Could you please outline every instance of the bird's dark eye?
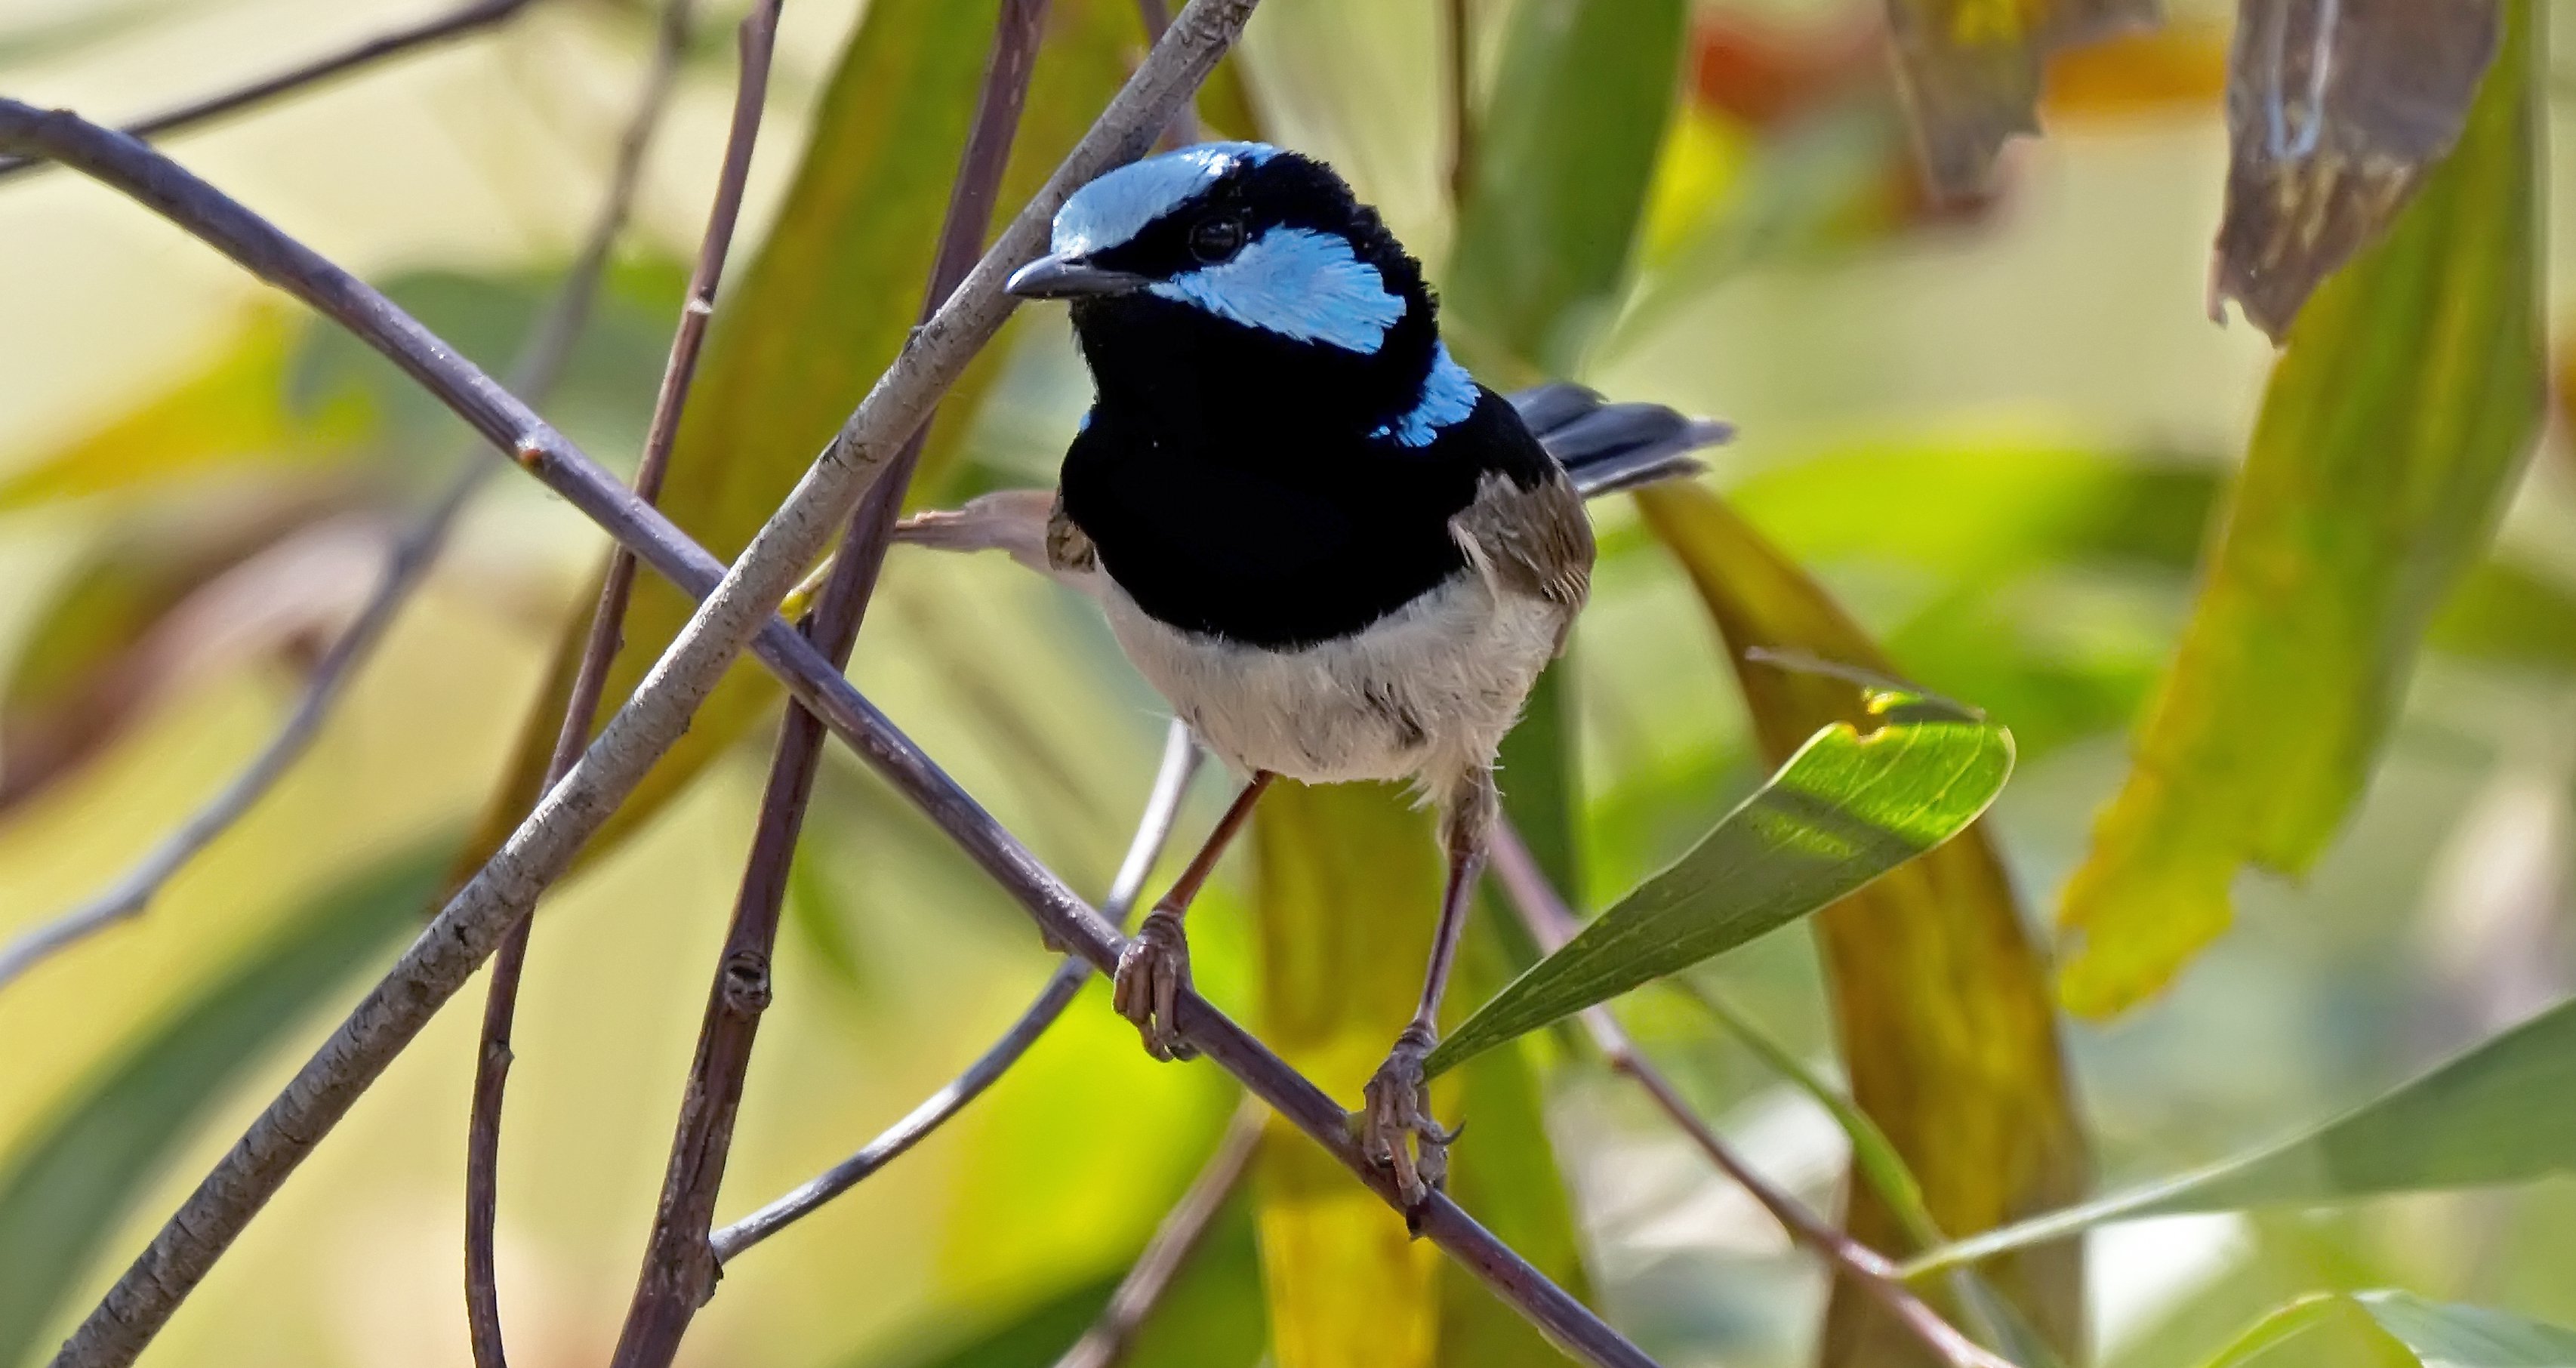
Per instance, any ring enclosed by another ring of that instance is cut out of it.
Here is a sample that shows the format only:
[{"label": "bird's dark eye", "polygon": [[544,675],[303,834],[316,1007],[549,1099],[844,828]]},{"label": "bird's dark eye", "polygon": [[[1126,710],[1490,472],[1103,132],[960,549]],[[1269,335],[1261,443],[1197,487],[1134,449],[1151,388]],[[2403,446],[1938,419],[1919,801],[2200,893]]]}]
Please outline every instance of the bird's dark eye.
[{"label": "bird's dark eye", "polygon": [[1246,225],[1238,215],[1224,214],[1202,219],[1190,229],[1189,246],[1193,255],[1202,263],[1215,264],[1231,259],[1244,245],[1247,235]]}]

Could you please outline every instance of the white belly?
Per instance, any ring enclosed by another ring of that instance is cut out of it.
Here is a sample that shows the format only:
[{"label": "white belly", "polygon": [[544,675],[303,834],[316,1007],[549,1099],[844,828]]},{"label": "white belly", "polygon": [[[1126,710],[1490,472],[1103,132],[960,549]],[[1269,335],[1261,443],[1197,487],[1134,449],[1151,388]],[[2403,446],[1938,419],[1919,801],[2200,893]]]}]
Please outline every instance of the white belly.
[{"label": "white belly", "polygon": [[1473,571],[1463,572],[1353,637],[1292,651],[1269,650],[1176,629],[1149,617],[1112,583],[1101,586],[1110,624],[1125,653],[1210,749],[1243,771],[1266,770],[1307,783],[1413,778],[1444,800],[1454,783],[1491,765],[1496,747],[1517,718],[1531,685],[1554,653],[1567,610],[1540,600],[1493,590]]}]

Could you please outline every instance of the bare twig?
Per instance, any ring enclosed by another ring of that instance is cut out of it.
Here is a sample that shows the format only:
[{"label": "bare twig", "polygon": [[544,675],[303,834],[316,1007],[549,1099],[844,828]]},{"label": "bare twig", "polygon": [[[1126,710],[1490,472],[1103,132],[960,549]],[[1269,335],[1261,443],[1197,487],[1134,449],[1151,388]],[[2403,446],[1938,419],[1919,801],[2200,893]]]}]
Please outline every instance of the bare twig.
[{"label": "bare twig", "polygon": [[[1050,217],[1073,188],[1141,150],[1239,32],[1255,0],[1191,0],[1168,34],[930,325],[918,331],[797,492],[732,573],[500,387],[373,290],[145,146],[70,116],[0,99],[0,149],[52,156],[126,193],[350,329],[685,592],[704,601],[700,611],[583,758],[409,948],[202,1181],[56,1356],[57,1368],[130,1363],[284,1181],[480,963],[665,750],[745,642],[794,694],[1010,894],[1047,936],[1109,973],[1124,941],[769,608],[876,472],[889,434],[906,433],[1009,311],[1000,278],[1042,248]],[[1417,1229],[1584,1363],[1643,1368],[1653,1362],[1440,1194],[1409,1213]],[[1391,1177],[1361,1156],[1340,1105],[1193,992],[1177,1010],[1180,1034],[1325,1149],[1390,1206],[1398,1204]]]},{"label": "bare twig", "polygon": [[[457,10],[364,40],[350,47],[243,86],[126,124],[122,131],[142,140],[203,124],[395,56],[500,25],[526,9],[534,0],[473,0]],[[0,181],[47,164],[41,156],[0,157]]]},{"label": "bare twig", "polygon": [[[1864,1288],[1941,1362],[1954,1368],[2015,1368],[2012,1364],[1973,1342],[1906,1286],[1895,1263],[1827,1224],[1743,1162],[1637,1048],[1605,1004],[1584,1010],[1582,1024],[1611,1069],[1637,1083],[1676,1126],[1774,1217],[1794,1241],[1818,1253]],[[1513,827],[1507,822],[1499,824],[1492,847],[1492,869],[1543,952],[1551,953],[1569,940],[1579,925]]]},{"label": "bare twig", "polygon": [[[698,1307],[712,1294],[719,1264],[708,1238],[761,1016],[772,999],[771,968],[780,916],[827,731],[811,712],[791,704],[780,734],[740,888],[708,999],[645,1256],[612,1368],[662,1368],[671,1362]],[[1005,0],[997,17],[975,115],[961,157],[920,312],[925,324],[972,268],[989,225],[1043,36],[1047,0]],[[926,439],[926,416],[851,514],[843,545],[814,612],[798,628],[838,668],[846,665],[875,589],[899,504]]]},{"label": "bare twig", "polygon": [[1055,1368],[1112,1368],[1125,1358],[1135,1336],[1213,1224],[1225,1202],[1239,1184],[1261,1140],[1268,1112],[1257,1100],[1248,1097],[1239,1105],[1216,1151],[1168,1215],[1094,1323],[1066,1354],[1057,1360]]},{"label": "bare twig", "polygon": [[1463,212],[1473,187],[1475,139],[1472,74],[1473,60],[1470,0],[1445,0],[1451,144],[1449,183],[1452,211]]},{"label": "bare twig", "polygon": [[[500,1125],[511,1063],[516,998],[527,952],[530,920],[523,916],[507,933],[494,959],[487,992],[468,1127],[466,1194],[465,1291],[470,1341],[478,1368],[506,1368],[506,1349],[499,1309],[494,1241],[497,1216]],[[744,21],[741,94],[709,225],[680,319],[633,489],[648,505],[657,499],[669,458],[674,417],[683,401],[713,292],[728,247],[765,90],[769,41],[774,35],[776,0]],[[669,100],[690,35],[693,0],[669,0],[639,102],[619,147],[602,207],[579,261],[573,288],[587,294],[603,270],[641,182],[645,154]],[[634,558],[621,548],[612,551],[545,780],[549,788],[577,761],[596,716],[608,672],[622,641],[620,630],[634,576]]]},{"label": "bare twig", "polygon": [[[833,1200],[891,1163],[961,1111],[1009,1070],[1058,1019],[1094,971],[1081,957],[1069,955],[1060,963],[1032,1003],[1010,1028],[964,1071],[840,1164],[712,1235],[708,1241],[720,1265]],[[1202,756],[1184,723],[1171,722],[1161,765],[1132,841],[1099,912],[1112,924],[1123,928],[1172,832],[1185,791]]]}]

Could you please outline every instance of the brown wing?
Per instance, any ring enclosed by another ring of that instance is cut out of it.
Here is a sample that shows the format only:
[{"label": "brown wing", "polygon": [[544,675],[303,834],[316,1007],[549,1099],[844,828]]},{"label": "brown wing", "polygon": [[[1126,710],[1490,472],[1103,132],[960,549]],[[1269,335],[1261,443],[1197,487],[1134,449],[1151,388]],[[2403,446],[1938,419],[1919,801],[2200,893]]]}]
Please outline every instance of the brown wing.
[{"label": "brown wing", "polygon": [[1587,596],[1596,547],[1582,499],[1561,472],[1551,472],[1551,478],[1526,489],[1500,473],[1485,477],[1473,502],[1450,520],[1451,534],[1495,590],[1517,593],[1563,607],[1568,627]]},{"label": "brown wing", "polygon": [[1060,492],[1053,500],[1046,524],[1045,545],[1048,564],[1058,575],[1083,575],[1095,570],[1097,554],[1092,539],[1068,516]]}]

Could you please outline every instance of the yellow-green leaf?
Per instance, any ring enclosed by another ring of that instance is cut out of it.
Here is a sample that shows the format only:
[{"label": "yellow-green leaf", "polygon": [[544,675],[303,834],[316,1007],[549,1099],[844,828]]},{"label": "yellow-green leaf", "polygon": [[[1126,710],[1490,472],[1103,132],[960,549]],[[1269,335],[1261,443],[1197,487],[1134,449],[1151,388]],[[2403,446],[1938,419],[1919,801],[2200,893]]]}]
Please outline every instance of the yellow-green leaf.
[{"label": "yellow-green leaf", "polygon": [[[2008,878],[1981,824],[1828,909],[1813,922],[1830,978],[1841,1045],[1855,1100],[1904,1156],[1940,1229],[1953,1234],[1985,1230],[2070,1201],[2084,1189],[2089,1158],[2071,1100],[2042,960],[2025,933]],[[1697,485],[1669,485],[1640,492],[1649,525],[1681,561],[1717,622],[1765,751],[1783,758],[1822,726],[1861,720],[1862,697],[1847,682],[1754,659],[1756,649],[1808,655],[1883,674],[1896,673],[1866,636],[1817,585],[1755,534],[1723,501]],[[2083,1345],[2081,1247],[2064,1245],[2031,1252],[1993,1270],[1995,1284],[2064,1356]],[[1924,1353],[1847,1282],[1837,1282],[1828,1307],[1824,1364],[1920,1364]],[[1852,1187],[1845,1224],[1865,1244],[1890,1251],[1912,1246],[1905,1224],[1863,1184]]]},{"label": "yellow-green leaf", "polygon": [[[1252,831],[1258,868],[1254,902],[1259,970],[1255,1032],[1287,1061],[1347,1106],[1356,1106],[1366,1083],[1416,1008],[1443,875],[1429,820],[1392,787],[1358,784],[1311,788],[1282,780],[1261,799]],[[1439,1255],[1409,1236],[1404,1221],[1308,1138],[1274,1119],[1256,1160],[1255,1191],[1276,1368],[1428,1368],[1437,1361]],[[1435,1092],[1436,1107],[1454,1112],[1458,1089]]]},{"label": "yellow-green leaf", "polygon": [[296,470],[340,460],[375,430],[377,413],[365,393],[346,385],[298,402],[290,391],[303,325],[283,310],[262,309],[252,314],[204,368],[104,427],[12,473],[0,485],[0,511],[84,496],[169,484],[238,467]]},{"label": "yellow-green leaf", "polygon": [[2457,148],[2388,235],[2321,290],[2302,314],[2276,367],[2206,587],[2136,747],[2137,765],[2097,826],[2092,850],[2069,884],[2060,916],[2076,947],[2061,980],[2066,1004],[2087,1015],[2114,1014],[2153,992],[2230,921],[2229,885],[2246,862],[2296,876],[2325,848],[2370,773],[2428,623],[2481,548],[2537,433],[2544,378],[2535,286],[2537,248],[2533,7],[2523,5]]},{"label": "yellow-green leaf", "polygon": [[[1265,796],[1255,821],[1259,1034],[1333,1095],[1352,1106],[1418,1003],[1444,873],[1430,819],[1390,785],[1310,787],[1281,783]],[[1258,1161],[1256,1194],[1276,1368],[1335,1368],[1354,1363],[1455,1368],[1556,1368],[1563,1356],[1477,1280],[1409,1238],[1402,1217],[1352,1181],[1339,1163],[1294,1130],[1274,1122]],[[1470,1118],[1469,1136],[1451,1151],[1450,1192],[1554,1282],[1580,1296],[1587,1284],[1569,1200],[1543,1121],[1537,1080],[1524,1051],[1503,1049],[1484,1056],[1435,1089],[1435,1104],[1447,1119]],[[1466,931],[1451,1001],[1468,1003],[1508,975],[1508,960],[1488,908],[1478,907]]]}]

